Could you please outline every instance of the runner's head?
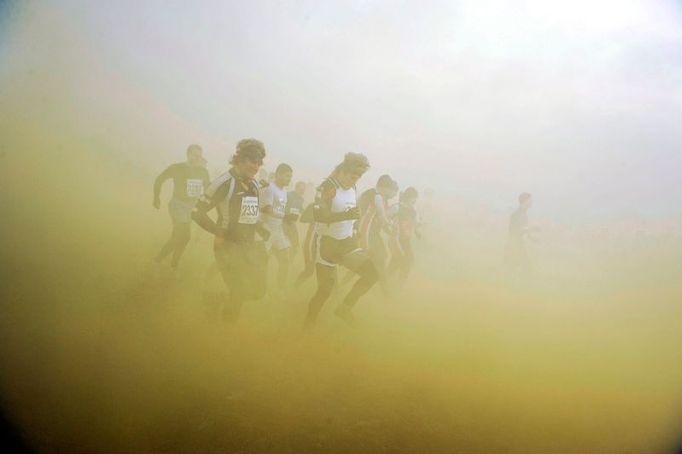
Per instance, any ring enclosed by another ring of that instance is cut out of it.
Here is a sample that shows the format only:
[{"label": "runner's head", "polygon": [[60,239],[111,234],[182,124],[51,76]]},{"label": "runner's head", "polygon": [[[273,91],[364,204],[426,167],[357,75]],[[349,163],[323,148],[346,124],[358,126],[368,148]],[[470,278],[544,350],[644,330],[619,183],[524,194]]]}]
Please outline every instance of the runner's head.
[{"label": "runner's head", "polygon": [[192,144],[188,146],[186,151],[187,159],[187,163],[192,166],[201,166],[205,162],[202,155],[203,153],[202,148],[196,144]]},{"label": "runner's head", "polygon": [[396,181],[392,179],[389,175],[385,174],[380,177],[379,178],[376,185],[376,190],[387,200],[394,198],[398,191],[398,185]]},{"label": "runner's head", "polygon": [[236,172],[242,177],[251,179],[255,178],[256,174],[263,163],[266,153],[263,143],[254,138],[240,140],[237,144],[235,152],[230,161],[230,163]]},{"label": "runner's head", "polygon": [[409,187],[400,194],[400,202],[409,206],[414,206],[418,198],[418,194],[417,190],[413,187]]},{"label": "runner's head", "polygon": [[519,207],[526,209],[530,208],[532,205],[532,198],[531,194],[527,192],[522,192],[518,197]]},{"label": "runner's head", "polygon": [[275,183],[278,187],[283,188],[287,187],[290,183],[292,178],[293,173],[293,169],[289,165],[285,163],[281,163],[276,169],[275,174]]},{"label": "runner's head", "polygon": [[304,182],[300,181],[298,181],[295,186],[295,191],[299,196],[303,197],[305,193],[306,189],[306,185]]},{"label": "runner's head", "polygon": [[364,173],[369,169],[369,163],[367,158],[363,154],[357,153],[347,153],[344,157],[344,161],[338,165],[336,167],[333,173],[334,177],[338,180],[342,187],[347,189],[353,187]]}]

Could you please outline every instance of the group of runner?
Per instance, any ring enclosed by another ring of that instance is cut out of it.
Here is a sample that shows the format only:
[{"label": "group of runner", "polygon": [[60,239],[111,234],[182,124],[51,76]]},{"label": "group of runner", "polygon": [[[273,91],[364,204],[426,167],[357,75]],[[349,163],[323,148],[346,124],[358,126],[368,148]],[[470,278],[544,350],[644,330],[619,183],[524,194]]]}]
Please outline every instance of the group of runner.
[{"label": "group of runner", "polygon": [[[270,288],[271,297],[282,298],[289,284],[290,264],[300,246],[303,252],[304,268],[295,280],[294,287],[298,287],[315,273],[318,287],[310,300],[304,325],[307,329],[314,325],[322,308],[337,284],[337,269],[339,265],[350,271],[343,281],[354,281],[334,313],[349,324],[354,324],[353,309],[358,300],[379,282],[385,294],[389,294],[388,280],[398,272],[401,284],[407,279],[414,260],[411,239],[419,234],[415,206],[418,196],[416,189],[410,186],[400,193],[398,183],[388,175],[382,175],[375,186],[358,197],[356,185],[370,167],[367,157],[359,153],[348,153],[316,189],[314,201],[305,207],[305,182],[296,183],[294,191],[286,192],[293,178],[293,168],[286,163],[279,164],[269,181],[256,180],[267,154],[263,143],[253,138],[238,141],[227,172],[210,182],[201,146],[191,144],[187,150],[187,161],[170,166],[159,175],[154,184],[154,208],[160,208],[160,190],[165,180],[174,179],[173,196],[168,206],[173,225],[171,236],[154,260],[159,264],[172,253],[171,268],[175,271],[190,236],[190,224],[192,220],[214,236],[214,257],[229,294],[223,306],[223,319],[236,320],[244,302],[264,297],[267,291],[267,266],[269,256],[277,261],[276,282]],[[306,234],[301,244],[297,223],[307,224]],[[209,214],[214,210],[218,213],[215,221]],[[390,200],[397,196],[399,201],[391,206]],[[388,249],[384,237],[388,237]]]}]

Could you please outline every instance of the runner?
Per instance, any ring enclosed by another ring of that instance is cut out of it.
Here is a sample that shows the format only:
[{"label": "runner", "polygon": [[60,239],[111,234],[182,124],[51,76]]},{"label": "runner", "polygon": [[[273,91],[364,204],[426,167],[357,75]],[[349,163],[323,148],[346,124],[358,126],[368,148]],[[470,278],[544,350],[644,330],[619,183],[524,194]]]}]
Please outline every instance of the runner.
[{"label": "runner", "polygon": [[507,246],[505,252],[505,264],[512,273],[529,275],[531,268],[530,260],[526,250],[526,239],[534,229],[529,229],[528,224],[528,211],[532,205],[532,197],[530,193],[524,192],[518,196],[518,208],[514,211],[510,217]]},{"label": "runner", "polygon": [[265,227],[271,235],[266,243],[267,250],[275,257],[278,264],[276,296],[281,296],[285,289],[289,271],[289,251],[291,244],[284,231],[283,223],[295,221],[299,215],[284,212],[287,205],[287,195],[286,188],[290,183],[293,171],[289,165],[282,163],[277,167],[273,182],[263,190],[260,201],[261,217]]},{"label": "runner", "polygon": [[413,236],[419,237],[419,233],[417,229],[417,214],[414,206],[419,195],[414,187],[408,187],[405,191],[401,193],[398,206],[394,213],[395,219],[393,233],[389,242],[392,254],[391,262],[388,268],[388,274],[392,275],[398,272],[399,278],[399,285],[403,285],[408,277],[414,261],[414,255],[411,242]]},{"label": "runner", "polygon": [[295,190],[288,193],[287,196],[287,205],[285,209],[286,214],[293,215],[296,217],[290,217],[283,225],[284,231],[291,245],[290,252],[290,260],[293,262],[300,244],[300,238],[297,223],[298,218],[301,216],[304,206],[304,197],[306,186],[304,182],[300,181],[295,184]]},{"label": "runner", "polygon": [[169,211],[173,226],[171,236],[158,253],[155,260],[159,265],[172,251],[171,268],[175,274],[180,259],[184,250],[190,239],[191,212],[199,197],[209,183],[209,177],[202,154],[202,150],[199,145],[193,144],[188,147],[186,152],[187,161],[170,165],[155,179],[153,191],[153,207],[159,209],[161,204],[160,197],[161,188],[166,180],[173,179],[173,195],[168,205]]},{"label": "runner", "polygon": [[359,278],[334,313],[351,325],[354,321],[352,309],[359,298],[371,288],[378,278],[376,269],[366,252],[359,248],[353,234],[354,223],[360,216],[357,204],[355,184],[370,166],[364,154],[348,153],[328,178],[324,180],[317,190],[313,210],[313,214],[318,235],[316,261],[317,291],[310,301],[304,327],[309,328],[313,326],[323,305],[330,295],[337,278],[337,265],[340,264],[358,274]]},{"label": "runner", "polygon": [[[254,241],[256,232],[267,241],[269,233],[259,225],[259,203],[258,184],[254,178],[263,162],[266,153],[263,143],[255,139],[244,139],[237,144],[235,153],[230,161],[231,169],[213,181],[195,207],[192,217],[202,228],[214,234],[214,253],[224,281],[229,291],[229,299],[224,306],[223,319],[231,322],[238,318],[243,302],[260,298],[265,294],[267,258],[263,243]],[[213,221],[207,214],[214,208],[218,211],[217,221]]]},{"label": "runner", "polygon": [[359,205],[362,216],[359,222],[358,233],[360,246],[367,251],[378,272],[380,284],[384,294],[388,296],[388,288],[386,280],[386,270],[387,252],[385,243],[382,237],[382,231],[387,231],[390,224],[388,217],[388,202],[398,193],[398,184],[388,175],[382,175],[378,180],[375,188],[366,190],[360,197]]},{"label": "runner", "polygon": [[311,203],[303,212],[300,219],[300,222],[308,225],[302,249],[304,262],[304,268],[297,278],[294,285],[294,289],[298,290],[302,284],[310,278],[314,274],[316,261],[317,249],[317,230],[313,215],[313,203]]}]

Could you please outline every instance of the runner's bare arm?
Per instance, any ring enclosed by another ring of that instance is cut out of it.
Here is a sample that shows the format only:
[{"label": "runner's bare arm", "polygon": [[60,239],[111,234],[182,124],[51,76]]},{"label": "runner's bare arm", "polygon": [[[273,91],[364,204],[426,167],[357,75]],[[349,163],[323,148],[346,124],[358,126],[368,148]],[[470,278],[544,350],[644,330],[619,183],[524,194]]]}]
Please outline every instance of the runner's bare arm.
[{"label": "runner's bare arm", "polygon": [[336,189],[332,184],[325,181],[317,190],[316,196],[313,208],[313,217],[316,222],[327,223],[331,223],[343,221],[351,219],[359,219],[359,210],[356,208],[342,212],[333,213],[331,207],[331,203],[336,194]]},{"label": "runner's bare arm", "polygon": [[170,178],[172,178],[173,174],[175,170],[175,165],[171,165],[164,170],[155,180],[153,190],[154,199],[155,203],[160,200],[160,196],[161,188],[164,182]]}]

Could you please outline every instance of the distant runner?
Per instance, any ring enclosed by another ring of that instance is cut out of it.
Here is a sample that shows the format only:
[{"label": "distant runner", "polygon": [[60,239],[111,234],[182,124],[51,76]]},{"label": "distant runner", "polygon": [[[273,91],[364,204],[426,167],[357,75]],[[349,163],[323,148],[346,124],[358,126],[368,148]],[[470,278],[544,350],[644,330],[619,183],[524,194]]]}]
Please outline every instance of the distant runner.
[{"label": "distant runner", "polygon": [[388,269],[388,274],[392,275],[398,273],[399,281],[399,285],[404,285],[412,268],[414,261],[414,254],[412,244],[412,237],[419,237],[417,213],[414,207],[418,197],[418,193],[414,187],[409,187],[401,193],[398,206],[394,215],[395,219],[393,229],[393,233],[389,241],[392,257]]},{"label": "distant runner", "polygon": [[526,250],[526,240],[535,229],[528,228],[528,211],[532,205],[532,197],[530,193],[524,192],[518,196],[518,208],[514,211],[510,217],[507,246],[505,252],[505,264],[510,271],[516,274],[529,274],[531,270],[530,260]]},{"label": "distant runner", "polygon": [[398,184],[388,175],[382,175],[378,180],[375,188],[366,190],[360,197],[359,206],[362,216],[358,224],[359,245],[368,252],[376,267],[379,275],[379,282],[385,295],[389,293],[386,279],[386,264],[388,256],[386,246],[382,235],[382,231],[387,231],[390,224],[388,216],[388,203],[398,193]]},{"label": "distant runner", "polygon": [[159,209],[161,204],[160,193],[164,182],[169,179],[173,179],[173,195],[168,205],[169,211],[173,226],[171,236],[158,253],[155,259],[156,263],[161,263],[165,257],[172,253],[171,269],[175,272],[184,250],[190,239],[191,213],[197,201],[209,183],[209,174],[205,167],[206,162],[203,158],[200,145],[192,144],[186,150],[187,161],[170,165],[155,180],[153,191],[153,207]]},{"label": "distant runner", "polygon": [[290,260],[293,261],[297,254],[300,243],[300,237],[297,222],[302,214],[304,209],[304,197],[306,186],[304,182],[300,181],[295,184],[295,190],[288,193],[287,198],[287,205],[284,212],[288,215],[292,215],[283,224],[284,231],[291,244],[290,253]]},{"label": "distant runner", "polygon": [[298,276],[294,285],[294,289],[298,290],[303,283],[313,276],[315,269],[317,250],[317,238],[318,236],[316,226],[313,215],[313,202],[306,207],[301,216],[300,222],[307,225],[306,233],[304,241],[302,245],[302,250],[304,262],[304,268]]}]

